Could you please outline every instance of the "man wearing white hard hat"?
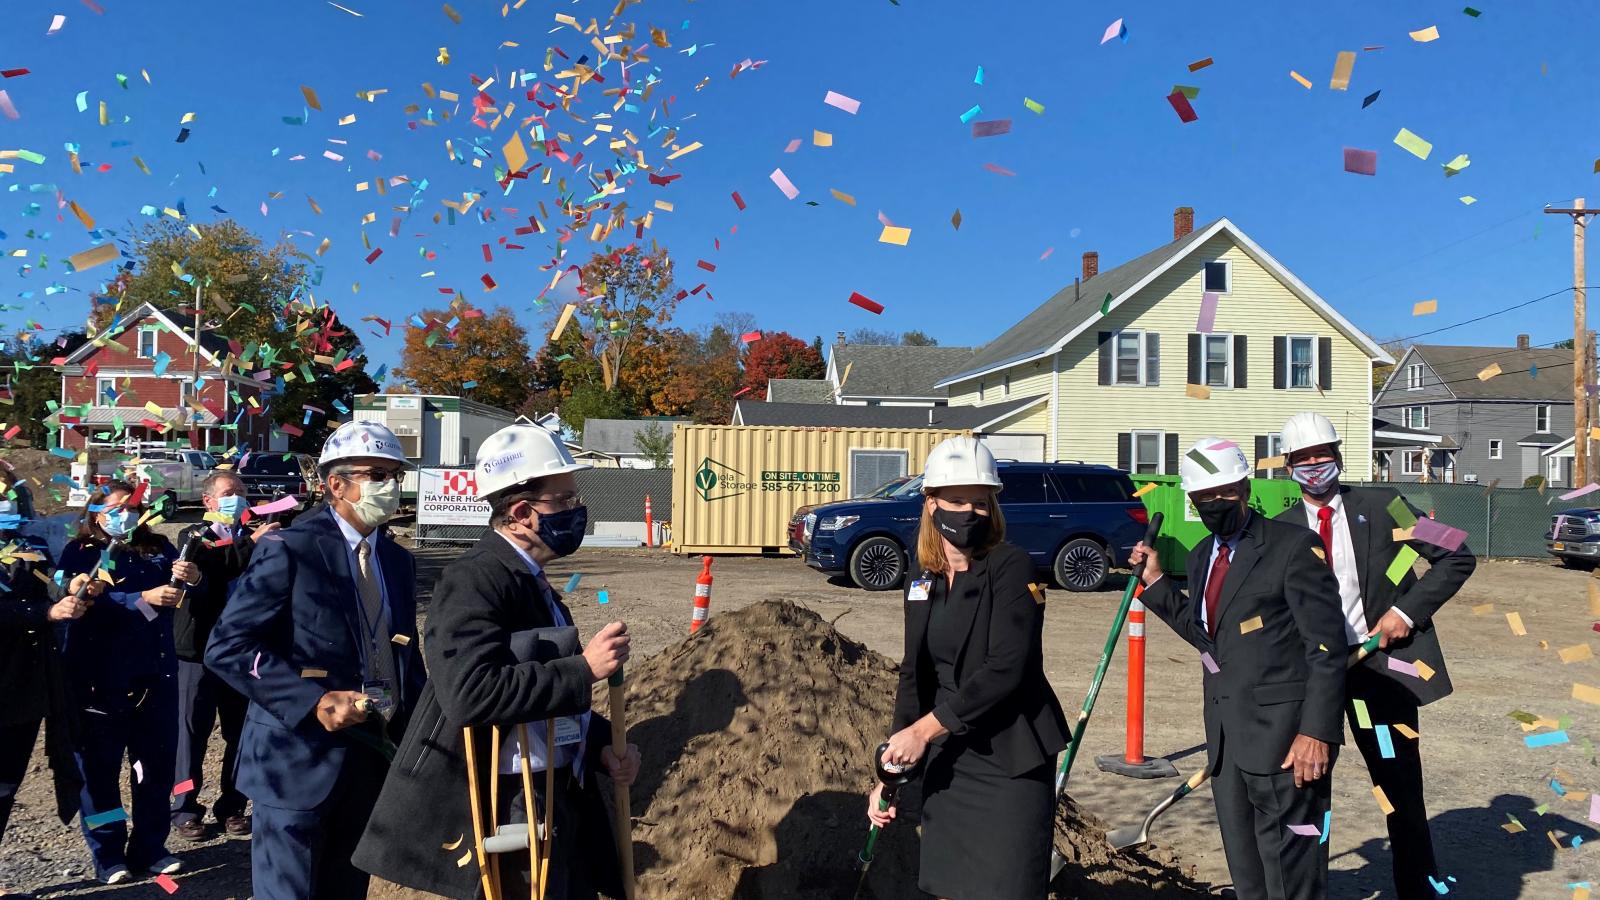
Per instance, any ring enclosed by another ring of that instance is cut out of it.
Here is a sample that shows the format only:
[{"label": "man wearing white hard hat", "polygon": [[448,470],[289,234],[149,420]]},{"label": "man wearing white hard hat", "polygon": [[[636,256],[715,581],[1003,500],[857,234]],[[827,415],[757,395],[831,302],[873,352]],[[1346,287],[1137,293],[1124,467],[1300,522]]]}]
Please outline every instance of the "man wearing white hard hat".
[{"label": "man wearing white hard hat", "polygon": [[[595,776],[599,771],[630,785],[639,769],[638,749],[630,745],[622,760],[611,752],[609,722],[590,710],[593,686],[619,670],[630,654],[626,624],[612,621],[582,648],[570,612],[548,580],[544,567],[580,548],[588,519],[574,473],[591,467],[576,462],[557,437],[539,426],[516,424],[492,434],[479,448],[475,473],[477,498],[488,502],[491,531],[442,572],[430,607],[424,644],[430,674],[415,719],[356,854],[355,864],[388,881],[453,898],[477,898],[481,882],[494,881],[501,897],[527,896],[531,887],[548,900],[624,896],[614,834]],[[498,840],[521,835],[515,850],[489,850],[476,865],[460,865],[463,852],[475,852],[478,832]],[[528,834],[536,835],[543,865],[530,866]],[[492,827],[485,809],[473,809],[472,797],[496,807]],[[470,751],[465,728],[474,734]]]},{"label": "man wearing white hard hat", "polygon": [[1326,831],[1331,804],[1330,772],[1342,740],[1346,648],[1337,585],[1315,536],[1304,528],[1254,513],[1249,505],[1251,467],[1237,443],[1203,436],[1180,461],[1181,484],[1210,534],[1187,557],[1188,594],[1163,575],[1156,552],[1140,543],[1130,558],[1134,565],[1145,559],[1143,603],[1201,653],[1205,725],[1212,790],[1230,873],[1239,900],[1309,900],[1326,896],[1328,845],[1304,826]]},{"label": "man wearing white hard hat", "polygon": [[346,422],[326,440],[319,462],[329,501],[259,543],[213,631],[205,654],[205,665],[251,701],[240,740],[237,787],[253,800],[252,877],[256,900],[340,900],[365,896],[369,876],[350,863],[352,854],[374,806],[397,741],[401,739],[426,679],[416,641],[415,559],[380,527],[398,509],[401,477],[409,464],[394,433],[380,423]]},{"label": "man wearing white hard hat", "polygon": [[[1474,570],[1476,559],[1462,541],[1442,540],[1451,547],[1416,539],[1395,540],[1399,510],[1408,530],[1423,515],[1390,488],[1341,485],[1341,441],[1331,421],[1318,412],[1295,413],[1282,427],[1282,445],[1291,477],[1302,486],[1302,499],[1276,517],[1317,532],[1328,565],[1338,579],[1346,643],[1354,647],[1376,633],[1383,652],[1370,655],[1347,673],[1348,721],[1374,784],[1382,789],[1395,811],[1385,816],[1393,862],[1393,876],[1398,900],[1417,900],[1438,895],[1429,879],[1443,879],[1437,868],[1424,798],[1420,743],[1397,728],[1418,734],[1419,707],[1451,694],[1452,687],[1432,618],[1457,593]],[[1431,564],[1419,579],[1409,566],[1397,583],[1387,573],[1406,546]],[[1380,742],[1376,726],[1392,729],[1389,743]],[[1358,700],[1366,708],[1365,724],[1356,710]],[[1396,669],[1390,659],[1408,664]]]}]

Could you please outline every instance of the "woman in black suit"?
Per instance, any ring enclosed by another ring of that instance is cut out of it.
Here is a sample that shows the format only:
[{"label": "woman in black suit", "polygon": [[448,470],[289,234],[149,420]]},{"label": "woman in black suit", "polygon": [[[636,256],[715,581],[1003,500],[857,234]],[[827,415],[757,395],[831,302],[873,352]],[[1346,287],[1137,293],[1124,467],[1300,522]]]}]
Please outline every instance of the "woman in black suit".
[{"label": "woman in black suit", "polygon": [[[976,439],[958,436],[942,443],[931,452],[925,471],[925,502],[917,544],[917,565],[907,572],[905,641],[892,734],[883,762],[911,766],[928,756],[924,773],[919,889],[942,898],[1042,898],[1047,896],[1055,798],[1053,784],[1055,756],[1067,745],[1067,721],[1042,669],[1043,592],[1031,584],[1034,569],[1027,553],[1004,541],[1005,523],[997,500],[1001,485],[992,453]],[[880,784],[869,797],[869,819],[882,827],[895,817],[895,807],[879,812]]]}]

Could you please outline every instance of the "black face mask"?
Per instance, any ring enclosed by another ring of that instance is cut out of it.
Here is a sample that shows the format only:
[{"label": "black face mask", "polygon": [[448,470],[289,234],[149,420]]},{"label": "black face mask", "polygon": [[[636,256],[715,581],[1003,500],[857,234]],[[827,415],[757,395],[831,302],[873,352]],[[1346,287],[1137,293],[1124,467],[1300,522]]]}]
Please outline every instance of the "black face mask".
[{"label": "black face mask", "polygon": [[956,548],[967,549],[981,545],[989,537],[991,524],[989,517],[979,514],[973,510],[958,512],[936,507],[933,513],[933,522],[939,533]]},{"label": "black face mask", "polygon": [[1212,534],[1224,538],[1233,536],[1241,531],[1247,518],[1249,510],[1248,506],[1240,500],[1218,499],[1198,502],[1194,504],[1201,521]]},{"label": "black face mask", "polygon": [[584,537],[587,524],[587,507],[582,505],[554,514],[540,514],[539,519],[538,538],[558,557],[569,556],[580,548]]}]

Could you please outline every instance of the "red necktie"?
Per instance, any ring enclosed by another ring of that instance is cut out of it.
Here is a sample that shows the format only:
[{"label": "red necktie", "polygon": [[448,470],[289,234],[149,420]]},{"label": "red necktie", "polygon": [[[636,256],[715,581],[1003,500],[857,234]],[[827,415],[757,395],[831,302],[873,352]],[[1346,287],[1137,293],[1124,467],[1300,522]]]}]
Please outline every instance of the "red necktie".
[{"label": "red necktie", "polygon": [[1211,567],[1204,593],[1204,598],[1209,634],[1214,637],[1217,629],[1218,621],[1218,606],[1223,583],[1230,565],[1230,550],[1226,544],[1219,544],[1216,558]]},{"label": "red necktie", "polygon": [[1331,569],[1334,565],[1333,552],[1333,542],[1331,520],[1334,512],[1330,506],[1323,506],[1318,509],[1318,526],[1319,534],[1325,550],[1325,560]]}]

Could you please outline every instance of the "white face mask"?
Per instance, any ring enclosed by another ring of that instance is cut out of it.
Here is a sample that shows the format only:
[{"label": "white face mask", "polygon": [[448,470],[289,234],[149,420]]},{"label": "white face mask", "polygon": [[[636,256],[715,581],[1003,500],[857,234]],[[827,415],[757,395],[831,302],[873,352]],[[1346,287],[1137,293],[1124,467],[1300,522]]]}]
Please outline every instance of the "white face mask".
[{"label": "white face mask", "polygon": [[364,483],[360,485],[361,497],[351,504],[353,512],[363,525],[369,528],[375,528],[393,515],[398,510],[400,503],[400,486],[397,479],[390,479],[380,484]]}]

